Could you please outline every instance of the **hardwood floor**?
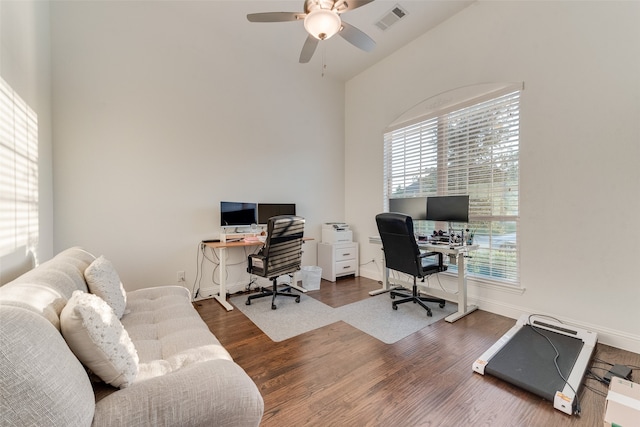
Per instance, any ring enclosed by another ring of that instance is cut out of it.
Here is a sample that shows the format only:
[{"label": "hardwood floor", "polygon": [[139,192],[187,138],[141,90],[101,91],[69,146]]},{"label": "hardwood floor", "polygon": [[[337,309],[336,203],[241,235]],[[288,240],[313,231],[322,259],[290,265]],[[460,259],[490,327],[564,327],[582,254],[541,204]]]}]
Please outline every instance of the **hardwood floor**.
[{"label": "hardwood floor", "polygon": [[[392,345],[387,345],[341,321],[279,343],[273,342],[244,315],[238,309],[227,313],[214,299],[194,303],[210,329],[227,349],[235,360],[253,379],[264,397],[265,411],[261,426],[501,426],[602,426],[606,387],[595,380],[587,379],[585,383],[596,391],[583,387],[579,392],[582,414],[569,416],[554,409],[552,403],[495,378],[474,373],[471,368],[473,361],[501,337],[516,322],[512,319],[479,310],[451,324],[441,320]],[[322,281],[320,290],[310,292],[302,298],[312,297],[334,307],[367,298],[369,291],[381,287],[375,281],[364,278],[346,278],[334,283]],[[640,355],[598,344],[594,358],[613,363],[640,366]],[[594,372],[603,374],[604,364],[595,362]]]}]

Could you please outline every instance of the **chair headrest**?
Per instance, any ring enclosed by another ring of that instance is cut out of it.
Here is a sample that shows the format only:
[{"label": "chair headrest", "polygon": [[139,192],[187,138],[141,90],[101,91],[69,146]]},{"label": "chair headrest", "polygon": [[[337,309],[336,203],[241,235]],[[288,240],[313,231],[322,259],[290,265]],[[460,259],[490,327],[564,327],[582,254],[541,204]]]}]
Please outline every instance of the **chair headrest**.
[{"label": "chair headrest", "polygon": [[380,233],[403,234],[408,234],[413,236],[413,219],[408,215],[400,213],[388,212],[390,213],[381,213],[376,216],[376,222]]}]

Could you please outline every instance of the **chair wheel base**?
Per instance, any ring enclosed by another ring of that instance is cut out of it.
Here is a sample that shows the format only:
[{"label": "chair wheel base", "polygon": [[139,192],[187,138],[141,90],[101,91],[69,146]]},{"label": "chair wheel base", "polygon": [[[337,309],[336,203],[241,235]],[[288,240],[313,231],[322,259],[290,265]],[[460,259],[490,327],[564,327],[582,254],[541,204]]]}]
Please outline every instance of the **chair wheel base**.
[{"label": "chair wheel base", "polygon": [[440,303],[439,306],[440,308],[444,308],[445,307],[445,303]]},{"label": "chair wheel base", "polygon": [[270,297],[271,301],[271,309],[276,311],[277,307],[275,301],[276,297],[279,296],[294,298],[296,303],[300,303],[301,299],[301,295],[293,293],[291,287],[286,288],[288,289],[280,290],[277,288],[277,284],[274,283],[270,289],[265,287],[260,288],[259,292],[253,295],[249,295],[245,303],[247,305],[251,305],[251,301],[255,299],[266,297]]}]

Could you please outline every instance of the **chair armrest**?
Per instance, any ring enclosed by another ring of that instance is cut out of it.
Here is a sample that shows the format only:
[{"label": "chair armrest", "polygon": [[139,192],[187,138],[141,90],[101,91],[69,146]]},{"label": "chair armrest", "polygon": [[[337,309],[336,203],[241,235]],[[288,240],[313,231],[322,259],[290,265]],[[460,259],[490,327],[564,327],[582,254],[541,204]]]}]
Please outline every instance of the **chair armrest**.
[{"label": "chair armrest", "polygon": [[443,272],[447,270],[448,266],[444,265],[443,254],[439,252],[424,252],[419,255],[419,259],[422,259],[434,256],[437,256],[437,263],[427,265],[423,265],[423,269],[426,271],[437,272]]},{"label": "chair armrest", "polygon": [[254,274],[260,275],[264,274],[266,268],[267,260],[265,256],[261,254],[252,254],[248,256],[247,272]]},{"label": "chair armrest", "polygon": [[419,256],[420,258],[424,258],[434,256],[440,254],[437,252],[421,252]]}]

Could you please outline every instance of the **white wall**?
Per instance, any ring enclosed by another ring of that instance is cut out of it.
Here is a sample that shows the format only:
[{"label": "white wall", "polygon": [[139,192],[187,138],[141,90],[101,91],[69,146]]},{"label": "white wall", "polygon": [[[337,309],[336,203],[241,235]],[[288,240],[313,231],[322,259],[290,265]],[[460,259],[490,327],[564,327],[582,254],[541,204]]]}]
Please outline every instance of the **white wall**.
[{"label": "white wall", "polygon": [[[157,283],[174,283],[176,270],[186,270],[189,287],[195,277],[197,242],[217,234],[218,202],[223,199],[295,202],[308,221],[308,235],[319,238],[322,221],[345,220],[354,226],[356,240],[361,241],[361,261],[378,260],[361,268],[363,275],[380,278],[380,249],[367,243],[367,237],[376,233],[373,216],[382,210],[382,129],[414,104],[445,90],[480,82],[524,81],[527,87],[522,96],[521,269],[522,294],[471,282],[470,295],[482,308],[515,317],[521,312],[547,313],[600,332],[601,341],[640,352],[639,323],[640,289],[633,265],[640,258],[639,233],[635,223],[640,213],[639,169],[640,45],[636,24],[640,15],[639,2],[479,2],[348,83],[344,109],[342,84],[318,76],[300,74],[298,65],[282,66],[282,60],[225,48],[225,34],[215,35],[214,13],[220,2],[189,2],[177,9],[174,2],[0,2],[0,73],[38,113],[40,133],[40,260],[69,246],[79,245],[113,260],[129,290]],[[23,267],[25,257],[18,253],[9,263],[3,258],[2,271]],[[243,282],[242,266],[230,268],[230,282]],[[304,263],[315,264],[315,244],[309,244]],[[52,69],[50,63],[48,9],[51,8]],[[52,174],[51,110],[54,114]],[[229,260],[243,262],[244,252]]]},{"label": "white wall", "polygon": [[447,90],[475,83],[524,81],[526,87],[521,97],[521,196],[520,215],[521,282],[524,293],[505,291],[497,287],[469,283],[470,297],[480,308],[514,317],[522,312],[548,314],[600,333],[600,341],[640,353],[640,288],[636,266],[640,259],[640,231],[637,225],[640,214],[640,59],[640,2],[478,2],[346,84],[346,220],[354,225],[361,248],[361,263],[375,258],[378,262],[363,266],[361,274],[380,279],[381,262],[380,248],[367,243],[367,237],[377,233],[373,216],[382,210],[382,129],[418,102]]},{"label": "white wall", "polygon": [[53,246],[53,211],[51,118],[50,55],[49,2],[37,1],[4,1],[0,2],[0,75],[29,106],[37,115],[38,120],[39,188],[39,241],[35,253],[27,253],[27,248],[19,248],[13,253],[0,258],[0,286],[33,267],[35,263],[48,259],[52,256]]},{"label": "white wall", "polygon": [[[176,282],[176,271],[185,270],[188,288],[196,277],[196,250],[201,239],[216,237],[219,232],[219,201],[296,202],[298,213],[307,219],[305,234],[319,241],[321,222],[343,219],[344,207],[344,106],[344,84],[304,70],[298,63],[286,64],[248,45],[242,50],[229,50],[227,39],[236,35],[217,32],[216,19],[224,19],[224,2],[55,2],[51,4],[54,111],[55,251],[78,244],[97,255],[102,254],[113,261],[127,289]],[[246,253],[239,249],[231,254],[228,283],[246,284]],[[303,264],[316,265],[316,242],[306,243]],[[212,287],[210,262],[201,286]],[[260,44],[260,39],[246,42]]]}]

